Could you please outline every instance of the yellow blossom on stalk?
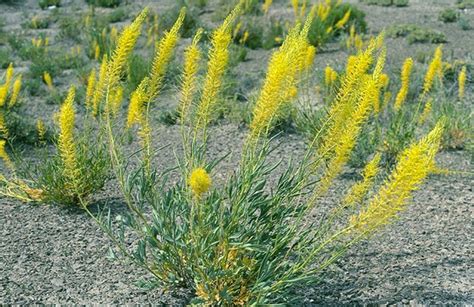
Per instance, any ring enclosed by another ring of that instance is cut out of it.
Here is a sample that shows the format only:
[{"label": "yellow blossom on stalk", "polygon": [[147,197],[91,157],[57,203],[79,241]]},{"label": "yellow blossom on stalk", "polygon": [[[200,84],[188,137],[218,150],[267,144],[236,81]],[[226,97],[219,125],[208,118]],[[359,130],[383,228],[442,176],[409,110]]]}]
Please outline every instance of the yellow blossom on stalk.
[{"label": "yellow blossom on stalk", "polygon": [[297,78],[303,67],[302,59],[304,59],[308,42],[305,37],[307,37],[305,29],[301,30],[299,24],[289,31],[289,33],[283,44],[278,50],[273,53],[268,66],[265,80],[253,112],[253,118],[250,127],[251,138],[257,138],[267,133],[275,118],[277,118],[282,107],[286,103],[297,94],[296,85]]},{"label": "yellow blossom on stalk", "polygon": [[114,88],[110,95],[111,110],[113,115],[115,116],[117,115],[121,105],[123,98],[123,87],[121,86],[116,86],[118,87]]},{"label": "yellow blossom on stalk", "polygon": [[124,29],[118,39],[117,46],[108,64],[109,65],[107,73],[107,87],[112,90],[120,78],[128,58],[133,49],[140,34],[142,25],[145,19],[148,12],[146,7],[135,19],[131,24]]},{"label": "yellow blossom on stalk", "polygon": [[8,139],[9,135],[9,132],[8,127],[6,123],[5,118],[3,111],[0,111],[0,133],[2,134],[1,137],[5,139]]},{"label": "yellow blossom on stalk", "polygon": [[139,85],[138,87],[131,95],[127,118],[127,127],[129,128],[136,124],[143,124],[144,114],[143,106],[146,101],[146,88],[150,79],[146,76]]},{"label": "yellow blossom on stalk", "polygon": [[[324,145],[327,147],[323,149],[328,150],[327,146],[334,145],[333,153],[330,157],[326,170],[322,177],[316,194],[320,196],[326,193],[333,181],[340,173],[343,167],[347,162],[354,147],[363,124],[366,121],[373,104],[374,99],[379,95],[379,88],[376,81],[368,75],[361,86],[360,92],[355,109],[344,117],[348,121],[343,123],[337,122],[325,137]],[[342,120],[341,118],[335,120]]]},{"label": "yellow blossom on stalk", "polygon": [[64,165],[64,174],[72,180],[75,180],[78,172],[77,166],[76,147],[74,135],[75,113],[74,106],[75,92],[75,88],[71,87],[65,100],[60,110],[59,117],[59,124],[60,132],[58,138],[58,147],[59,153]]},{"label": "yellow blossom on stalk", "polygon": [[46,139],[46,128],[44,122],[40,119],[38,119],[36,125],[36,127],[38,135],[38,139],[40,143],[44,143]]},{"label": "yellow blossom on stalk", "polygon": [[201,100],[198,106],[196,121],[196,129],[204,129],[210,120],[211,115],[211,111],[215,105],[218,94],[222,84],[222,79],[228,63],[229,57],[229,52],[228,48],[231,42],[232,25],[237,17],[240,13],[241,9],[240,5],[237,5],[220,26],[212,32],[211,45],[209,55],[207,72],[202,91]]},{"label": "yellow blossom on stalk", "polygon": [[267,14],[269,10],[270,6],[271,7],[273,0],[265,0],[262,6],[262,9],[265,14]]},{"label": "yellow blossom on stalk", "polygon": [[321,3],[319,3],[317,9],[317,16],[318,16],[320,20],[324,22],[329,14],[329,13],[331,9],[330,5]]},{"label": "yellow blossom on stalk", "polygon": [[191,189],[195,196],[199,197],[210,189],[212,183],[212,179],[204,168],[195,168],[190,174],[188,179],[188,183],[191,188]]},{"label": "yellow blossom on stalk", "polygon": [[432,98],[430,98],[426,103],[424,107],[423,111],[420,115],[419,119],[419,123],[420,125],[424,124],[426,120],[430,114],[432,109]]},{"label": "yellow blossom on stalk", "polygon": [[389,84],[390,80],[389,76],[387,74],[383,73],[382,75],[381,73],[380,80],[380,86],[383,88],[387,88]]},{"label": "yellow blossom on stalk", "polygon": [[316,47],[309,45],[307,48],[306,59],[305,64],[305,68],[308,69],[313,65],[316,54]]},{"label": "yellow blossom on stalk", "polygon": [[466,75],[467,75],[466,70],[466,66],[463,66],[460,73],[459,72],[458,81],[459,86],[458,95],[459,99],[463,99],[465,95],[465,91]]},{"label": "yellow blossom on stalk", "polygon": [[336,23],[335,27],[338,29],[340,29],[344,27],[349,20],[350,19],[351,11],[352,10],[348,10],[340,20]]},{"label": "yellow blossom on stalk", "polygon": [[14,170],[14,165],[11,160],[5,149],[6,141],[2,139],[0,139],[0,157],[4,162],[7,167],[11,170]]},{"label": "yellow blossom on stalk", "polygon": [[245,41],[246,43],[249,37],[249,32],[247,31],[245,31],[242,37],[239,42],[241,45],[245,44]]},{"label": "yellow blossom on stalk", "polygon": [[350,223],[350,227],[359,232],[368,234],[376,230],[380,227],[388,223],[400,212],[404,210],[414,191],[418,189],[426,177],[436,169],[435,160],[435,156],[439,149],[441,140],[443,133],[444,121],[439,121],[430,133],[418,142],[411,145],[403,151],[393,172],[374,198],[369,203],[368,207],[357,215],[352,217]]},{"label": "yellow blossom on stalk", "polygon": [[51,76],[48,71],[47,73],[46,70],[43,74],[43,79],[47,86],[50,91],[52,91],[54,90],[53,81]]},{"label": "yellow blossom on stalk", "polygon": [[344,205],[349,205],[359,203],[365,196],[372,186],[375,178],[379,170],[379,165],[381,158],[381,154],[378,152],[364,168],[363,173],[363,179],[352,186],[346,196],[344,200]]},{"label": "yellow blossom on stalk", "polygon": [[3,107],[5,103],[8,93],[8,89],[7,85],[1,85],[0,88],[0,107]]},{"label": "yellow blossom on stalk", "polygon": [[173,55],[173,51],[179,39],[179,31],[182,26],[185,16],[186,12],[185,8],[182,8],[178,17],[171,29],[167,32],[165,34],[156,47],[156,52],[152,63],[152,67],[150,75],[148,88],[147,97],[146,101],[150,102],[155,98],[161,88],[165,73],[169,63]]},{"label": "yellow blossom on stalk", "polygon": [[398,93],[397,94],[394,105],[396,110],[399,110],[405,101],[407,96],[410,82],[410,76],[412,71],[413,63],[413,59],[411,58],[407,58],[404,62],[401,72],[401,87]]},{"label": "yellow blossom on stalk", "polygon": [[299,16],[298,15],[299,5],[299,0],[291,0],[292,5],[295,17]]},{"label": "yellow blossom on stalk", "polygon": [[18,76],[13,85],[13,88],[9,103],[9,107],[12,107],[17,103],[19,95],[21,89],[22,81],[22,75]]},{"label": "yellow blossom on stalk", "polygon": [[93,114],[94,116],[98,114],[102,98],[103,98],[106,88],[107,77],[107,73],[108,61],[107,56],[104,55],[99,71],[99,74],[98,79],[96,84],[92,101],[92,106]]},{"label": "yellow blossom on stalk", "polygon": [[194,37],[191,45],[187,47],[184,53],[184,68],[182,81],[181,86],[181,90],[180,105],[179,110],[182,123],[186,122],[187,120],[189,110],[192,104],[193,98],[197,88],[196,80],[199,69],[199,62],[201,58],[201,51],[198,45],[198,43],[201,38],[203,31],[202,29],[199,29]]},{"label": "yellow blossom on stalk", "polygon": [[433,85],[434,81],[437,76],[441,79],[443,74],[442,69],[442,46],[440,46],[436,48],[435,53],[433,59],[429,65],[428,69],[425,76],[423,88],[423,95],[427,94],[431,89]]},{"label": "yellow blossom on stalk", "polygon": [[5,86],[8,88],[10,85],[11,81],[13,77],[14,71],[13,65],[14,64],[10,63],[6,71],[5,78]]},{"label": "yellow blossom on stalk", "polygon": [[392,92],[388,91],[387,90],[384,94],[383,99],[383,104],[381,108],[382,110],[386,108],[392,97]]},{"label": "yellow blossom on stalk", "polygon": [[99,60],[101,52],[99,44],[98,44],[96,40],[94,43],[94,58],[95,60]]},{"label": "yellow blossom on stalk", "polygon": [[328,65],[325,69],[325,82],[326,86],[330,86],[336,81],[338,77],[338,73],[332,68]]},{"label": "yellow blossom on stalk", "polygon": [[96,73],[95,69],[92,69],[88,78],[86,92],[86,106],[87,108],[91,108],[94,95],[95,86],[96,80]]}]

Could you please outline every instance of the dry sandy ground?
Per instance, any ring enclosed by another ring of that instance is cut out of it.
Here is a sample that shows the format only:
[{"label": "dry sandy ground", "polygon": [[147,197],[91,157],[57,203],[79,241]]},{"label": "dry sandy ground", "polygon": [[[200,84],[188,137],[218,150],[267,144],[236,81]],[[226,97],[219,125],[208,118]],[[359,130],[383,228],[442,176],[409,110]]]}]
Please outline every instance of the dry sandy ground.
[{"label": "dry sandy ground", "polygon": [[[462,176],[436,177],[430,178],[422,190],[417,193],[412,205],[399,220],[371,240],[356,247],[343,259],[329,269],[323,282],[305,291],[303,303],[325,305],[358,304],[474,304],[473,228],[474,180],[470,177]],[[186,292],[164,293],[158,289],[142,290],[135,285],[136,281],[148,275],[133,266],[106,259],[109,242],[94,223],[83,212],[51,206],[32,206],[6,199],[0,199],[0,304],[57,303],[89,304],[94,303],[122,304],[126,303],[181,304],[186,303]],[[408,8],[391,8],[359,5],[366,12],[370,32],[376,33],[394,23],[417,23],[440,30],[447,34],[449,42],[445,47],[446,53],[458,58],[472,57],[474,42],[473,31],[463,31],[455,24],[444,24],[437,20],[438,12],[453,2],[412,0]],[[212,128],[211,155],[228,150],[238,150],[245,131],[232,124]],[[406,56],[412,56],[419,51],[427,52],[434,49],[435,45],[408,45],[404,39],[388,39],[389,69],[396,71]],[[0,13],[7,21],[5,30],[22,32],[20,25],[29,16],[40,12],[34,0],[15,7],[0,5]],[[445,152],[440,155],[440,164],[457,170],[472,171],[471,160],[466,152]],[[262,59],[268,58],[268,51],[254,51],[249,54],[249,61],[240,65],[240,70],[255,77],[262,74]],[[320,53],[315,69],[322,70],[328,62],[341,65],[346,55],[344,51]],[[175,144],[179,127],[162,127],[157,147],[163,144]],[[301,136],[290,135],[278,152],[283,154],[301,149],[303,141]],[[108,200],[115,206],[121,207],[119,196],[112,188],[108,188],[98,197],[101,202]],[[35,100],[30,112],[50,112],[58,108]],[[231,170],[236,158],[225,161],[220,169]],[[72,4],[86,6],[80,1],[63,1],[65,8]],[[153,6],[167,6],[172,1],[155,1]],[[474,26],[473,10],[464,13]],[[172,154],[164,157],[163,164],[173,160]],[[132,4],[136,11],[145,1]],[[339,184],[348,184],[348,180],[341,180]],[[223,179],[225,174],[215,174]],[[59,81],[66,85],[69,80]],[[57,31],[53,25],[51,32]]]}]

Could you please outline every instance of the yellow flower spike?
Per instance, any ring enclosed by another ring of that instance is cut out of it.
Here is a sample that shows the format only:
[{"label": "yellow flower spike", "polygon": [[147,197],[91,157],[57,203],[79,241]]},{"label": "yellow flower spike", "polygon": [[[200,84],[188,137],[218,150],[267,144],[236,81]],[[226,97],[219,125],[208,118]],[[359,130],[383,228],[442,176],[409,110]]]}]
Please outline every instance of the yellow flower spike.
[{"label": "yellow flower spike", "polygon": [[195,168],[190,174],[188,179],[188,183],[194,195],[199,198],[203,194],[207,192],[210,188],[212,183],[212,179],[204,168]]},{"label": "yellow flower spike", "polygon": [[433,59],[430,63],[424,79],[423,91],[422,95],[426,94],[432,89],[434,81],[437,76],[441,79],[442,77],[442,46],[440,46],[436,48],[435,53]]},{"label": "yellow flower spike", "polygon": [[299,16],[298,15],[299,5],[299,0],[291,0],[292,5],[295,17]]},{"label": "yellow flower spike", "polygon": [[9,88],[11,81],[13,77],[14,71],[13,65],[14,64],[10,63],[6,71],[5,76],[5,85],[8,89]]},{"label": "yellow flower spike", "polygon": [[353,228],[355,231],[368,234],[374,231],[388,223],[400,212],[405,209],[408,201],[412,196],[413,192],[418,189],[426,177],[431,173],[436,170],[435,156],[439,149],[444,127],[444,120],[438,122],[431,132],[418,142],[411,145],[403,151],[393,172],[377,194],[369,203],[368,207],[357,215],[351,218],[349,227]]},{"label": "yellow flower spike", "polygon": [[380,80],[380,86],[383,88],[387,88],[389,84],[390,80],[389,76],[387,74],[383,73],[382,75],[381,73]]},{"label": "yellow flower spike", "polygon": [[6,141],[2,139],[0,139],[0,157],[8,168],[9,169],[12,171],[15,169],[14,165],[10,158],[5,149]]},{"label": "yellow flower spike", "polygon": [[334,71],[328,64],[325,69],[325,85],[328,87],[332,85],[337,79],[338,75],[336,71]]},{"label": "yellow flower spike", "polygon": [[122,73],[128,58],[133,49],[140,34],[142,25],[145,19],[148,12],[146,7],[135,19],[132,23],[123,30],[117,42],[117,46],[112,56],[111,57],[108,65],[109,65],[107,72],[107,87],[112,90],[116,84],[120,79]]},{"label": "yellow flower spike", "polygon": [[232,26],[241,10],[240,5],[237,5],[220,26],[213,32],[211,40],[211,47],[209,53],[208,68],[202,91],[201,101],[198,106],[196,120],[196,130],[205,130],[205,128],[211,119],[211,111],[215,105],[222,83],[222,78],[225,72],[229,58],[229,52],[228,48],[231,42]]},{"label": "yellow flower spike", "polygon": [[148,87],[149,79],[148,77],[145,77],[139,85],[138,87],[131,95],[127,118],[127,125],[126,123],[127,129],[131,127],[135,124],[143,124],[144,112],[143,105],[146,101],[146,88]]},{"label": "yellow flower spike", "polygon": [[404,62],[401,73],[401,87],[398,93],[397,94],[395,101],[395,110],[399,110],[405,101],[408,93],[410,81],[410,76],[412,71],[413,63],[413,59],[411,58],[407,58]]},{"label": "yellow flower spike", "polygon": [[152,67],[151,72],[149,78],[149,83],[147,91],[147,96],[146,101],[149,102],[153,100],[158,94],[161,88],[165,73],[173,55],[173,51],[179,39],[179,32],[182,26],[186,13],[186,9],[182,8],[178,17],[174,24],[170,30],[164,34],[164,36],[156,46],[156,52],[152,63]]},{"label": "yellow flower spike", "polygon": [[89,110],[92,106],[92,103],[94,95],[96,80],[96,73],[95,69],[92,69],[88,78],[86,92],[86,106]]},{"label": "yellow flower spike", "polygon": [[96,84],[92,101],[92,111],[94,116],[96,116],[99,112],[101,103],[106,89],[108,61],[107,56],[104,55],[99,71],[99,74],[98,79]]},{"label": "yellow flower spike", "polygon": [[9,130],[5,120],[5,117],[3,111],[0,111],[0,130],[1,136],[2,138],[7,139],[9,138]]},{"label": "yellow flower spike", "polygon": [[262,11],[263,9],[264,14],[267,14],[273,2],[273,0],[265,0],[262,6]]},{"label": "yellow flower spike", "polygon": [[38,139],[40,144],[44,144],[46,140],[46,128],[44,122],[43,123],[42,119],[38,119],[36,123],[37,135],[38,133]]},{"label": "yellow flower spike", "polygon": [[49,74],[50,73],[45,71],[43,74],[43,80],[47,86],[50,91],[53,91],[54,89],[53,81],[51,75]]},{"label": "yellow flower spike", "polygon": [[123,87],[121,86],[117,86],[113,91],[111,94],[110,103],[111,101],[111,110],[114,117],[117,116],[121,106],[123,98]]},{"label": "yellow flower spike", "polygon": [[13,88],[11,96],[8,107],[10,108],[14,106],[17,103],[21,88],[22,84],[22,75],[18,76],[13,85]]},{"label": "yellow flower spike", "polygon": [[96,41],[94,44],[94,58],[95,60],[99,60],[101,52],[99,44]]},{"label": "yellow flower spike", "polygon": [[353,205],[361,202],[367,193],[373,185],[374,180],[379,170],[379,165],[381,158],[381,154],[378,152],[364,168],[363,173],[363,179],[352,186],[348,193],[343,201],[345,205]]},{"label": "yellow flower spike", "polygon": [[351,10],[348,10],[340,20],[336,23],[335,27],[338,29],[340,29],[344,27],[349,20],[351,15]]},{"label": "yellow flower spike", "polygon": [[307,48],[305,66],[306,69],[310,69],[312,66],[313,65],[316,54],[316,47],[309,45]]},{"label": "yellow flower spike", "polygon": [[433,99],[431,97],[426,103],[424,107],[423,111],[420,115],[419,120],[418,120],[420,125],[424,124],[427,119],[431,113],[432,107],[432,103]]},{"label": "yellow flower spike", "polygon": [[201,57],[201,51],[198,45],[199,40],[200,41],[203,31],[202,29],[199,29],[194,37],[191,45],[186,48],[184,55],[184,68],[182,81],[181,86],[181,93],[179,110],[180,114],[181,122],[184,123],[188,120],[188,114],[189,110],[192,105],[194,95],[197,89],[196,78],[197,80],[197,74],[199,70],[199,64]]},{"label": "yellow flower spike", "polygon": [[465,85],[467,77],[466,66],[463,66],[459,74],[458,79],[458,96],[461,101],[464,98],[465,94]]},{"label": "yellow flower spike", "polygon": [[76,180],[78,171],[77,167],[76,146],[74,135],[75,115],[74,105],[75,93],[75,88],[71,87],[65,100],[60,110],[59,117],[59,124],[60,132],[58,138],[58,150],[64,166],[64,172],[67,177],[73,181]]},{"label": "yellow flower spike", "polygon": [[1,85],[0,88],[0,107],[3,107],[5,103],[8,93],[8,89],[7,85]]}]

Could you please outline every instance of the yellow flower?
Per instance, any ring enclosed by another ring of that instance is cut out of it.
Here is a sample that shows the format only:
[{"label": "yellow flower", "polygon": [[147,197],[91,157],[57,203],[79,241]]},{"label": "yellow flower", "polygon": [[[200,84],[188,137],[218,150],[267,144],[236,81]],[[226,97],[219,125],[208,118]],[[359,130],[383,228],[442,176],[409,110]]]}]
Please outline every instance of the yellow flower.
[{"label": "yellow flower", "polygon": [[420,125],[424,123],[430,114],[432,109],[432,99],[429,99],[426,103],[422,113],[419,118],[419,123]]},{"label": "yellow flower", "polygon": [[328,65],[325,69],[325,82],[326,86],[330,86],[337,80],[338,76],[337,72]]},{"label": "yellow flower", "polygon": [[7,153],[5,149],[6,141],[2,139],[0,139],[0,157],[4,162],[7,167],[11,170],[14,170],[14,166]]},{"label": "yellow flower", "polygon": [[340,29],[344,27],[344,26],[349,20],[351,14],[351,10],[348,10],[340,20],[336,23],[335,27],[338,29]]},{"label": "yellow flower", "polygon": [[363,179],[352,186],[346,196],[344,200],[344,205],[349,205],[359,203],[365,196],[373,184],[375,176],[376,176],[379,170],[378,166],[380,162],[381,158],[381,154],[377,153],[374,157],[365,167],[363,173]]},{"label": "yellow flower", "polygon": [[14,71],[13,65],[14,64],[10,63],[6,71],[5,78],[5,86],[8,88],[13,77]]},{"label": "yellow flower", "polygon": [[90,74],[88,78],[87,84],[86,95],[86,106],[87,108],[91,108],[92,101],[94,94],[96,79],[96,73],[95,69],[92,69]]},{"label": "yellow flower", "polygon": [[429,65],[428,69],[426,73],[423,88],[423,95],[427,94],[431,89],[433,85],[435,79],[438,75],[441,81],[443,75],[442,66],[442,46],[440,46],[436,48],[435,53],[433,59]]},{"label": "yellow flower", "polygon": [[410,77],[413,65],[413,59],[411,58],[407,58],[404,63],[402,67],[401,76],[401,87],[396,97],[394,106],[396,110],[399,110],[403,103],[405,102],[408,92],[410,80]]},{"label": "yellow flower", "polygon": [[156,52],[152,63],[152,67],[148,82],[149,82],[146,101],[149,102],[153,100],[158,94],[161,88],[165,73],[173,54],[173,51],[179,39],[179,31],[182,26],[185,16],[186,12],[185,8],[182,8],[178,17],[175,23],[169,31],[165,33],[163,38],[160,41],[156,47]]},{"label": "yellow flower", "polygon": [[142,24],[145,19],[148,12],[146,7],[135,19],[131,24],[124,29],[118,39],[117,46],[113,54],[110,59],[109,64],[107,75],[107,85],[109,89],[113,89],[119,80],[124,68],[128,58],[133,49],[140,34]]},{"label": "yellow flower", "polygon": [[143,125],[144,113],[143,107],[146,100],[146,89],[148,85],[149,79],[148,77],[145,77],[140,83],[138,87],[131,95],[128,112],[127,119],[127,128],[131,127],[135,124],[139,124]]},{"label": "yellow flower", "polygon": [[106,90],[107,74],[108,60],[106,55],[104,55],[100,68],[99,73],[98,79],[96,84],[92,101],[92,105],[93,115],[97,115],[100,109],[101,102]]},{"label": "yellow flower", "polygon": [[262,10],[263,10],[265,14],[267,14],[269,9],[272,4],[273,0],[265,0],[262,6]]},{"label": "yellow flower", "polygon": [[229,52],[228,48],[232,39],[232,25],[240,12],[240,6],[238,4],[219,27],[212,33],[211,46],[209,53],[208,68],[202,91],[201,101],[198,106],[196,121],[196,129],[204,130],[211,119],[211,112],[216,103],[217,97],[222,85],[222,78],[225,72],[229,58]]},{"label": "yellow flower", "polygon": [[0,133],[2,134],[1,137],[5,139],[8,139],[9,135],[9,130],[5,120],[4,114],[2,110],[0,110]]},{"label": "yellow flower", "polygon": [[13,107],[16,103],[18,99],[21,88],[22,82],[22,75],[18,76],[13,85],[13,88],[11,97],[9,103],[9,107]]},{"label": "yellow flower", "polygon": [[460,73],[459,72],[458,80],[459,88],[458,95],[459,99],[463,99],[465,94],[466,73],[466,66],[463,66]]},{"label": "yellow flower", "polygon": [[3,107],[5,103],[8,93],[8,89],[7,85],[4,85],[0,86],[0,107]]},{"label": "yellow flower", "polygon": [[309,45],[307,48],[306,59],[305,64],[305,68],[308,69],[313,65],[316,54],[316,47]]},{"label": "yellow flower", "polygon": [[59,124],[60,132],[58,138],[58,149],[64,165],[64,174],[71,180],[76,180],[77,170],[76,145],[74,135],[75,113],[74,106],[75,88],[71,87],[65,100],[60,110],[59,117]]},{"label": "yellow flower", "polygon": [[47,85],[49,90],[52,91],[54,90],[53,81],[51,75],[49,74],[50,73],[45,71],[43,74],[43,79],[46,84]]},{"label": "yellow flower", "polygon": [[201,58],[201,51],[198,44],[204,30],[199,29],[196,34],[193,40],[191,45],[186,48],[184,56],[184,69],[181,86],[181,90],[180,105],[179,109],[181,121],[183,123],[187,121],[188,113],[193,101],[193,97],[195,93],[197,88],[196,84],[197,74],[199,70],[199,62]]},{"label": "yellow flower", "polygon": [[188,183],[190,186],[194,194],[198,197],[199,197],[204,193],[208,191],[211,186],[212,182],[212,179],[204,168],[195,168],[191,173],[188,179]]},{"label": "yellow flower", "polygon": [[413,192],[418,189],[426,177],[431,173],[436,170],[435,159],[435,155],[439,149],[440,143],[443,133],[444,122],[442,119],[429,134],[418,142],[411,145],[403,151],[393,172],[374,198],[370,201],[368,207],[357,215],[352,217],[349,226],[363,233],[369,233],[374,231],[388,223],[400,212],[405,209],[408,201],[411,197]]},{"label": "yellow flower", "polygon": [[44,143],[46,139],[45,137],[46,135],[46,129],[44,123],[41,119],[38,119],[36,125],[38,135],[38,139],[40,143]]}]

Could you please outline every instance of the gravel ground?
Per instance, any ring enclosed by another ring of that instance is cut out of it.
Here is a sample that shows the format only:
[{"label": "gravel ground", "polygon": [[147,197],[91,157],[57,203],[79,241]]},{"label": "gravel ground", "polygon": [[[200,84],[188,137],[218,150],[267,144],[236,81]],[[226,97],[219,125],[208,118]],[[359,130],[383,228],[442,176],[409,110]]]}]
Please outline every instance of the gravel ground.
[{"label": "gravel ground", "polygon": [[[328,270],[322,283],[304,291],[304,303],[320,305],[388,304],[469,305],[474,304],[473,227],[474,181],[472,177],[454,175],[449,177],[437,176],[430,178],[422,190],[416,193],[413,203],[398,221],[368,241],[356,246],[341,260]],[[148,277],[146,273],[130,265],[107,259],[109,241],[84,212],[52,206],[34,206],[0,198],[0,304],[66,303],[83,304],[186,304],[186,291],[170,293],[157,289],[143,290],[136,286],[136,281]],[[453,1],[434,1],[411,0],[408,8],[379,7],[360,5],[366,13],[370,31],[376,33],[393,23],[417,23],[440,30],[448,34],[449,43],[445,47],[446,53],[458,58],[471,57],[474,40],[473,31],[461,31],[456,24],[443,24],[437,20],[438,13]],[[233,168],[245,131],[232,124],[212,128],[213,137],[210,149],[211,158],[227,151],[235,152],[234,157],[221,163],[221,172],[214,176],[222,181]],[[434,45],[408,45],[404,39],[388,39],[389,69],[396,71],[405,57],[421,51],[428,52],[434,49]],[[21,31],[20,25],[27,17],[40,12],[35,1],[27,1],[22,9],[0,6],[8,31]],[[467,152],[443,152],[438,163],[449,168],[468,172],[474,170]],[[255,79],[262,74],[262,64],[268,57],[267,51],[250,51],[248,62],[242,63],[239,69]],[[318,54],[316,70],[323,70],[327,63],[340,66],[347,55],[343,50]],[[275,153],[275,157],[300,151],[304,140],[299,137],[290,135]],[[158,146],[175,142],[179,134],[177,127],[162,127]],[[109,201],[120,208],[120,201],[113,187],[108,187],[98,198],[98,203]],[[30,113],[50,113],[58,107],[39,103],[35,98],[31,103]],[[171,153],[158,162],[164,164],[174,161]],[[473,10],[463,12],[474,26]],[[58,80],[59,89],[69,83],[70,79]],[[65,5],[83,3],[79,1],[64,0]],[[158,7],[165,2],[169,6],[170,1],[156,1],[153,5]],[[341,179],[338,184],[347,185],[350,181]],[[144,1],[138,1],[133,5],[138,8]],[[58,30],[53,27],[51,35]]]}]

